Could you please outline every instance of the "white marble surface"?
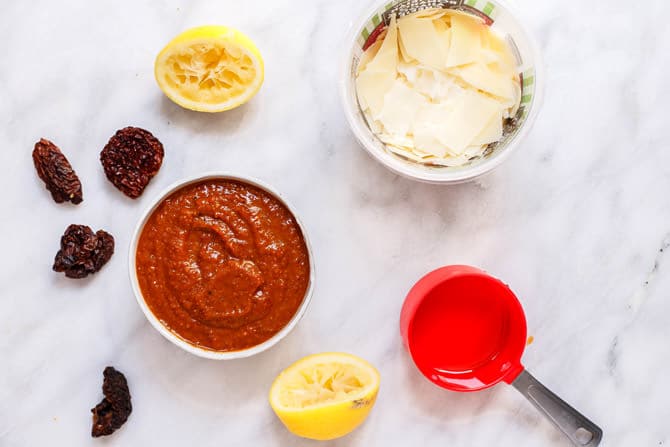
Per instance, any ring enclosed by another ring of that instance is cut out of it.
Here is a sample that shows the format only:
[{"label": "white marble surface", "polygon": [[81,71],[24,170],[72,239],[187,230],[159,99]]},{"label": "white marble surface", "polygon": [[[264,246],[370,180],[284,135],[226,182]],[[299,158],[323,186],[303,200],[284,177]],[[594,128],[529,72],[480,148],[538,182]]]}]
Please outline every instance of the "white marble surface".
[{"label": "white marble surface", "polygon": [[[418,374],[401,347],[397,320],[404,295],[416,279],[435,267],[452,263],[475,264],[506,280],[523,300],[534,341],[523,358],[532,373],[604,427],[606,446],[658,446],[670,443],[668,392],[670,260],[666,249],[670,243],[670,152],[668,146],[670,7],[663,0],[591,2],[517,0],[539,41],[548,70],[545,105],[526,143],[497,171],[482,181],[450,188],[414,183],[389,173],[358,148],[340,112],[336,88],[340,40],[352,16],[365,2],[355,0],[195,1],[44,1],[3,2],[0,18],[0,184],[2,188],[0,286],[0,445],[4,447],[49,445],[162,446],[313,446],[287,433],[267,406],[266,395],[274,375],[297,358],[318,351],[343,350],[366,357],[382,371],[382,387],[377,405],[363,428],[329,446],[559,447],[569,445],[513,388],[501,385],[479,394],[456,394],[436,388]],[[127,275],[127,246],[138,216],[157,192],[177,179],[213,168],[252,175],[273,184],[295,204],[308,229],[316,253],[317,283],[313,303],[297,329],[278,346],[254,358],[224,363],[200,359],[179,350],[150,327],[134,300]],[[214,117],[185,111],[163,98],[152,77],[153,58],[165,42],[182,29],[205,23],[226,23],[242,29],[256,41],[266,60],[266,81],[259,95],[244,108]],[[162,169],[139,201],[128,200],[105,180],[97,156],[115,129],[134,124],[152,130],[167,147]],[[70,222],[109,230],[116,238],[118,251],[104,270],[89,279],[73,282],[50,270],[60,234]],[[51,138],[65,150],[84,183],[85,201],[79,207],[54,204],[33,170],[30,151],[39,137]],[[101,370],[110,363],[126,373],[132,388],[134,411],[125,427],[107,439],[90,440],[90,409],[100,398]]]}]

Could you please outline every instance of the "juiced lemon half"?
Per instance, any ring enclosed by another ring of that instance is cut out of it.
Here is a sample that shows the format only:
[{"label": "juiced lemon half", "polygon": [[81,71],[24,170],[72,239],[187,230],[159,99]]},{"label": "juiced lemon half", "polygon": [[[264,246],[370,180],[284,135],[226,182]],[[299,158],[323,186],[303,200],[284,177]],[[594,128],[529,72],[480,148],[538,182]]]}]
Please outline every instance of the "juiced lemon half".
[{"label": "juiced lemon half", "polygon": [[220,112],[240,106],[250,100],[259,91],[264,79],[264,67],[262,58],[257,48],[249,38],[237,30],[223,26],[202,26],[185,31],[168,43],[158,55],[155,62],[155,78],[160,88],[172,101],[188,109],[206,112]]},{"label": "juiced lemon half", "polygon": [[364,421],[375,403],[379,387],[380,377],[376,369],[364,360],[349,354],[339,353],[323,353],[305,357],[287,368],[276,378],[270,390],[269,399],[270,404],[277,415],[290,432],[301,437],[319,440],[329,440],[343,436],[351,432]]}]

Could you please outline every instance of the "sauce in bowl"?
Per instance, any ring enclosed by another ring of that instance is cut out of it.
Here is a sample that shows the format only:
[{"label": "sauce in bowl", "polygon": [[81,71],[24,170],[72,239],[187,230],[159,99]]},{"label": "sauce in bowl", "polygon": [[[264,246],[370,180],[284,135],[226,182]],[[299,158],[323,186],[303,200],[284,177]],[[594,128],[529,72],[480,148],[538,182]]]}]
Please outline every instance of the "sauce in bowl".
[{"label": "sauce in bowl", "polygon": [[257,187],[237,180],[209,179],[182,187],[163,200],[147,219],[139,238],[136,253],[136,272],[141,293],[149,309],[159,321],[173,333],[192,345],[219,352],[243,350],[259,344],[271,338],[287,325],[299,308],[309,287],[310,277],[309,252],[298,222],[288,208],[271,194]]}]

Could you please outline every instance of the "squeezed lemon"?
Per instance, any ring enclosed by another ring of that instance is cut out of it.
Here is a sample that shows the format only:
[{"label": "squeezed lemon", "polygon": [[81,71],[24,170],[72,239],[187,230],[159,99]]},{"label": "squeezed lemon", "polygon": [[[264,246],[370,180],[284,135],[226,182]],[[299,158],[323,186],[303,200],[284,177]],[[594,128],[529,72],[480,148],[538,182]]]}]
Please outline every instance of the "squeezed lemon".
[{"label": "squeezed lemon", "polygon": [[363,423],[375,403],[379,388],[380,376],[376,369],[366,361],[350,354],[338,353],[324,353],[308,356],[298,361],[280,373],[273,383],[269,395],[269,402],[276,414],[289,431],[298,436],[319,440],[330,440],[346,435]]},{"label": "squeezed lemon", "polygon": [[180,34],[167,44],[156,58],[154,72],[157,83],[166,96],[179,105],[190,110],[209,112],[219,112],[232,109],[246,103],[259,91],[264,79],[264,66],[262,58],[256,46],[247,36],[231,27],[209,25],[190,29]]}]

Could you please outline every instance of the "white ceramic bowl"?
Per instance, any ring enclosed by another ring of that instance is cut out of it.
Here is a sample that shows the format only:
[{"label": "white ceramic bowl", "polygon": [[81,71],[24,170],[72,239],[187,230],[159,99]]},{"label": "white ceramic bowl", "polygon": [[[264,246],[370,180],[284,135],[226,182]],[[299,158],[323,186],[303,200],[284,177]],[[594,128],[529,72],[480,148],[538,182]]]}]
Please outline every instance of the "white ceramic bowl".
[{"label": "white ceramic bowl", "polygon": [[[191,353],[201,357],[218,360],[241,358],[252,356],[268,349],[280,341],[295,327],[306,311],[312,296],[315,276],[312,250],[304,227],[291,205],[277,192],[269,186],[256,179],[219,172],[210,172],[184,179],[174,183],[158,195],[142,215],[134,231],[129,250],[129,271],[132,288],[138,303],[147,319],[158,332],[174,344]],[[211,179],[240,181],[259,188],[275,197],[292,213],[302,233],[308,252],[310,272],[308,287],[302,302],[296,312],[286,326],[272,337],[262,343],[246,349],[234,351],[215,351],[196,346],[183,339],[162,324],[149,308],[145,301],[139,286],[136,269],[136,252],[139,239],[146,222],[156,208],[163,200],[176,191],[188,185]]]},{"label": "white ceramic bowl", "polygon": [[[532,126],[540,107],[542,99],[544,76],[538,50],[532,38],[519,21],[514,10],[503,0],[381,0],[359,17],[352,25],[345,42],[345,52],[340,82],[340,94],[347,120],[354,134],[363,147],[377,160],[393,172],[417,180],[431,183],[448,184],[466,182],[489,172],[499,165],[517,148]],[[523,78],[521,107],[523,108],[517,129],[506,136],[490,154],[461,167],[449,167],[427,166],[404,159],[388,151],[385,146],[370,129],[361,110],[356,96],[355,75],[363,47],[376,28],[385,24],[391,13],[409,9],[411,13],[418,7],[434,7],[436,6],[465,10],[478,15],[490,22],[493,29],[509,42],[517,58],[519,70]]]}]

